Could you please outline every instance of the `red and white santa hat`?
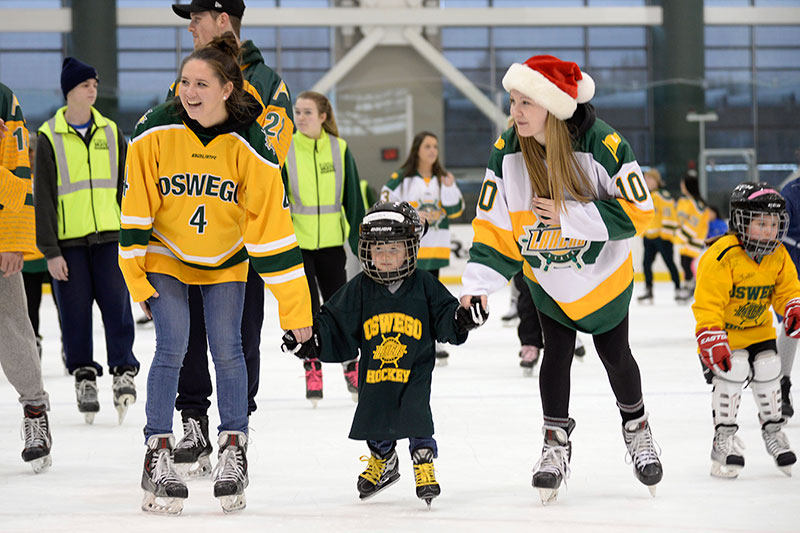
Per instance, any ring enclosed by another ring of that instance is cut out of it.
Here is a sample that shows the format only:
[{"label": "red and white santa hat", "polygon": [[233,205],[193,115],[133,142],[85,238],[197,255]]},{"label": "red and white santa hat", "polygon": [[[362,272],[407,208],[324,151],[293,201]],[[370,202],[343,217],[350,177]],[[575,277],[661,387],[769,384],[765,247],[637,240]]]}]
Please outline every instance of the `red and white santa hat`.
[{"label": "red and white santa hat", "polygon": [[587,73],[582,73],[576,63],[561,60],[551,55],[537,55],[528,59],[524,64],[514,63],[509,68],[502,81],[503,88],[509,92],[515,89],[545,108],[556,117],[562,120],[570,118],[574,113],[578,103],[586,103],[593,97],[595,90],[594,80]]}]

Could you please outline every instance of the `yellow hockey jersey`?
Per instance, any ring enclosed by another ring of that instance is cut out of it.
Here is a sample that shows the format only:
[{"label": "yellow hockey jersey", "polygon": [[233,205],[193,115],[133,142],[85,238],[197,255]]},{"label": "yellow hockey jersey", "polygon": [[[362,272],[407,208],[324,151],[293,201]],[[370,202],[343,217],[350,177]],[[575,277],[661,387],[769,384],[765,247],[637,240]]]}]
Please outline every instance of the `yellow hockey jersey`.
[{"label": "yellow hockey jersey", "polygon": [[707,235],[710,218],[710,211],[703,201],[686,196],[682,196],[677,202],[677,210],[678,230],[675,243],[681,244],[679,250],[680,255],[695,258],[700,256],[704,248],[704,241]]},{"label": "yellow hockey jersey", "polygon": [[172,103],[154,107],[138,123],[131,141],[126,164],[126,184],[123,198],[120,237],[119,264],[134,300],[142,301],[153,295],[154,289],[145,276],[149,271],[170,275],[187,284],[209,284],[247,280],[248,258],[278,300],[281,327],[288,330],[312,325],[310,295],[284,192],[277,157],[262,128],[254,121],[230,131],[206,130],[187,117],[183,120]]},{"label": "yellow hockey jersey", "polygon": [[661,188],[654,191],[650,191],[653,200],[654,210],[654,217],[651,224],[644,233],[644,237],[650,239],[661,238],[670,242],[674,240],[677,227],[676,208],[676,204],[668,190]]},{"label": "yellow hockey jersey", "polygon": [[790,299],[800,296],[800,283],[795,266],[784,246],[780,245],[775,252],[764,257],[759,265],[750,258],[741,245],[736,235],[725,235],[712,244],[701,256],[697,270],[697,281],[692,308],[696,322],[696,332],[703,328],[727,330],[729,343],[732,350],[742,349],[755,343],[777,338],[770,307],[780,314],[784,313],[785,306]]}]

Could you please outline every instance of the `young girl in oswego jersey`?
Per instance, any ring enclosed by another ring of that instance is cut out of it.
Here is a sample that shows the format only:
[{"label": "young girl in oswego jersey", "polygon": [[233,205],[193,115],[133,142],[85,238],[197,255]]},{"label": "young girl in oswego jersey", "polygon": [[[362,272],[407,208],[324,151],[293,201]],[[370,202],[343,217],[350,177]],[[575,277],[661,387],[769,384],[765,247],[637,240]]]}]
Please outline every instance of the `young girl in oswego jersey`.
[{"label": "young girl in oswego jersey", "polygon": [[[460,216],[463,210],[463,198],[452,174],[445,169],[440,162],[438,138],[432,132],[422,131],[414,137],[408,156],[402,167],[392,175],[389,181],[381,190],[381,201],[386,202],[407,201],[418,211],[419,215],[428,225],[428,229],[421,241],[419,253],[419,268],[430,272],[438,279],[440,269],[449,265],[450,249],[449,220]],[[449,353],[437,344],[436,357],[437,365],[442,366],[447,364]]]},{"label": "young girl in oswego jersey", "polygon": [[594,81],[574,64],[545,54],[511,66],[503,79],[503,86],[510,94],[511,114],[516,124],[500,136],[492,151],[473,222],[474,238],[468,264],[463,275],[462,306],[468,305],[474,295],[484,296],[503,287],[516,272],[522,269],[540,316],[545,346],[539,377],[544,423],[544,445],[541,458],[534,468],[533,486],[539,489],[543,504],[555,499],[561,483],[569,471],[571,444],[569,437],[576,423],[569,415],[570,373],[577,330],[592,334],[596,350],[607,371],[622,420],[622,434],[633,463],[635,476],[653,492],[663,473],[654,444],[643,400],[640,373],[628,344],[628,310],[633,289],[632,238],[648,226],[653,216],[653,203],[631,148],[618,132],[595,116],[594,108],[587,103],[594,94]]},{"label": "young girl in oswego jersey", "polygon": [[288,208],[284,204],[284,194],[277,157],[256,119],[262,107],[244,90],[241,71],[236,59],[239,51],[232,34],[228,33],[192,53],[181,65],[179,97],[152,109],[138,122],[128,151],[126,188],[122,208],[119,262],[132,296],[154,320],[157,347],[148,376],[145,436],[147,447],[141,484],[146,493],[142,506],[144,511],[178,514],[189,491],[175,473],[171,455],[174,443],[172,423],[179,373],[189,340],[188,286],[199,285],[204,303],[207,334],[216,373],[216,389],[220,419],[218,462],[214,470],[214,493],[226,512],[243,509],[248,482],[246,453],[248,424],[247,378],[241,340],[241,323],[249,261],[279,301],[280,325],[302,339],[310,337],[312,320],[309,292]]},{"label": "young girl in oswego jersey", "polygon": [[466,340],[468,331],[482,324],[488,315],[474,301],[469,309],[463,308],[444,286],[427,272],[417,269],[417,257],[423,225],[416,211],[407,202],[375,204],[366,214],[360,227],[359,256],[362,272],[349,281],[326,303],[315,317],[315,340],[300,347],[288,334],[284,337],[284,345],[302,358],[317,357],[324,362],[341,362],[348,354],[360,352],[359,377],[359,399],[349,438],[367,441],[371,456],[361,458],[369,463],[356,482],[361,500],[369,498],[396,482],[400,477],[396,447],[398,439],[407,438],[414,467],[417,496],[428,504],[441,492],[434,473],[433,459],[438,455],[430,404],[431,383],[435,357],[434,348],[436,340],[460,344]]},{"label": "young girl in oswego jersey", "polygon": [[693,266],[704,250],[704,242],[707,236],[710,219],[710,211],[700,195],[698,177],[687,174],[681,181],[680,186],[682,195],[677,201],[676,205],[678,228],[676,235],[676,241],[679,245],[680,262],[684,275],[684,283],[676,297],[676,301],[680,303],[686,303],[691,301],[694,293],[695,281]]},{"label": "young girl in oswego jersey", "polygon": [[737,416],[742,390],[748,379],[758,409],[762,435],[768,452],[781,470],[788,475],[796,458],[782,429],[786,422],[782,415],[780,380],[781,366],[776,347],[776,337],[770,306],[785,317],[783,325],[788,336],[800,338],[800,287],[795,266],[781,241],[787,230],[788,220],[784,199],[766,183],[745,182],[735,187],[730,200],[730,220],[731,232],[718,238],[701,257],[698,265],[695,301],[692,307],[696,321],[696,336],[701,360],[713,373],[712,403],[715,432],[711,454],[711,475],[735,479],[744,465],[743,446],[737,435]]}]

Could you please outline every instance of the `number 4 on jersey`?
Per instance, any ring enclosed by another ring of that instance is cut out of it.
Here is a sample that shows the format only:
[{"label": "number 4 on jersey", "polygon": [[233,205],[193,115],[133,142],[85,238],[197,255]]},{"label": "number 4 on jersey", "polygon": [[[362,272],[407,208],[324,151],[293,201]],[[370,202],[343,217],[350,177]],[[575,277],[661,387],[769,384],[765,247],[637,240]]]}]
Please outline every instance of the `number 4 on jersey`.
[{"label": "number 4 on jersey", "polygon": [[205,205],[201,203],[197,208],[191,217],[189,223],[190,226],[194,226],[196,229],[198,234],[203,234],[206,226],[209,225],[205,217]]}]

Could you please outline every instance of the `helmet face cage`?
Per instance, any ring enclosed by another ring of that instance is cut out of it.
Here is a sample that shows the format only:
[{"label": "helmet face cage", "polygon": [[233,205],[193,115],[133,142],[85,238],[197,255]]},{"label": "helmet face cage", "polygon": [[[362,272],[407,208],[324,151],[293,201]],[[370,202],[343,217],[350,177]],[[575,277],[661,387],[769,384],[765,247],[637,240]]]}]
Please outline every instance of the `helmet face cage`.
[{"label": "helmet face cage", "polygon": [[[759,258],[774,252],[785,236],[788,229],[789,217],[785,207],[785,201],[782,196],[765,183],[743,183],[736,187],[732,195],[730,208],[731,224],[747,253],[754,258]],[[768,219],[777,218],[778,222],[778,229],[775,237],[768,239],[756,239],[748,235],[752,221],[763,217]]]},{"label": "helmet face cage", "polygon": [[[416,270],[416,261],[423,227],[416,211],[406,201],[397,203],[383,203],[374,205],[365,216],[360,227],[359,250],[359,260],[362,269],[366,275],[376,282],[386,285],[405,279]],[[372,254],[372,245],[395,244],[401,244],[405,252],[405,258],[398,268],[390,270],[379,270],[373,261]]]}]

